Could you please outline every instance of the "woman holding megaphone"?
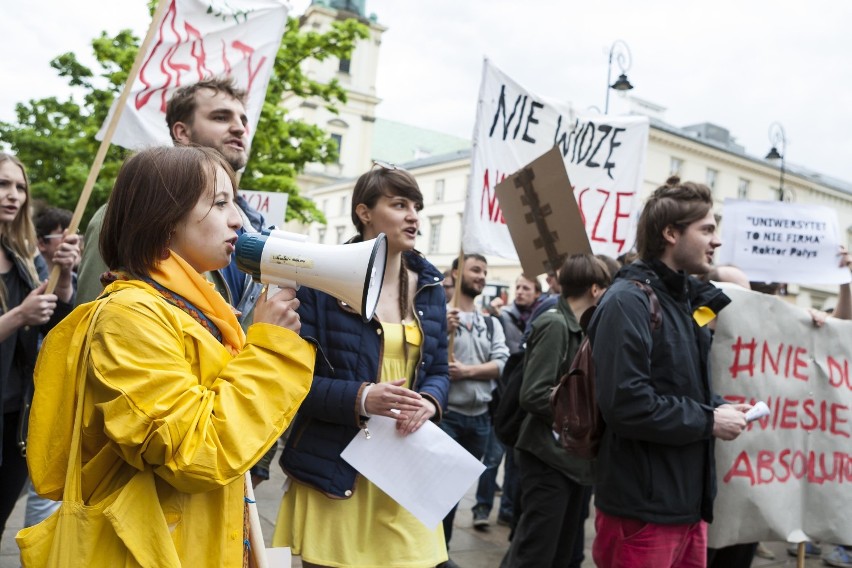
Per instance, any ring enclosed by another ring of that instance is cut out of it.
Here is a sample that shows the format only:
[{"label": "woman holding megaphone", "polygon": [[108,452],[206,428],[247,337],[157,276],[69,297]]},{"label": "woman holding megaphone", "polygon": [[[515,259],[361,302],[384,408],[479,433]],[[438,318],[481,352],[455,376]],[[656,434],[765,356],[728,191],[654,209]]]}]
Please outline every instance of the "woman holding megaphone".
[{"label": "woman holding megaphone", "polygon": [[147,149],[127,159],[120,169],[107,208],[99,248],[111,272],[104,274],[108,284],[99,299],[78,307],[46,337],[35,373],[36,389],[30,423],[29,469],[38,494],[63,501],[58,513],[18,534],[24,566],[248,566],[249,549],[245,472],[276,442],[308,392],[313,372],[315,348],[299,336],[300,325],[294,289],[284,289],[256,304],[253,323],[245,335],[232,309],[201,274],[228,265],[242,220],[235,203],[233,170],[217,151],[207,148],[182,146]]},{"label": "woman holding megaphone", "polygon": [[290,546],[306,566],[389,567],[432,567],[448,559],[441,525],[430,530],[342,459],[340,454],[356,435],[367,435],[370,416],[383,416],[395,419],[397,430],[404,435],[414,432],[428,420],[439,420],[449,391],[445,305],[441,273],[414,249],[423,197],[412,174],[389,164],[378,163],[358,179],[353,192],[351,216],[358,233],[353,241],[371,240],[384,232],[388,248],[382,290],[375,316],[366,324],[355,310],[325,293],[303,287],[298,292],[303,335],[316,338],[325,357],[318,356],[312,388],[296,418],[280,462],[291,481],[280,506],[273,546]]}]

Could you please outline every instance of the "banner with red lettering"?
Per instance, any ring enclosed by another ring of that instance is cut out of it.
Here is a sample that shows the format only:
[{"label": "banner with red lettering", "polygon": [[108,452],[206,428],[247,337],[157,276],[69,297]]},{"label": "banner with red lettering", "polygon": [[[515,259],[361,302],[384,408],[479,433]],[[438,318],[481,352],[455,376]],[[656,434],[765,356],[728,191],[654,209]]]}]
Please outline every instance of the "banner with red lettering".
[{"label": "banner with red lettering", "polygon": [[720,547],[738,543],[785,540],[796,542],[807,538],[834,543],[852,543],[852,380],[850,373],[852,322],[830,318],[823,327],[815,327],[808,312],[779,298],[731,286],[724,289],[734,302],[719,314],[711,355],[715,391],[731,402],[766,402],[771,414],[755,421],[734,442],[716,441],[716,457],[718,492],[714,508],[714,522],[710,525],[709,546]]},{"label": "banner with red lettering", "polygon": [[650,122],[647,117],[575,113],[569,103],[554,102],[529,92],[485,60],[475,127],[473,156],[463,226],[464,252],[487,254],[516,260],[517,255],[503,217],[494,188],[499,182],[555,146],[560,149],[593,251],[615,257],[628,251],[634,244],[635,218],[642,186]]},{"label": "banner with red lettering", "polygon": [[[285,0],[241,0],[237,3],[226,0],[160,0],[170,4],[162,21],[158,22],[153,43],[136,78],[112,142],[129,149],[172,144],[165,119],[166,104],[176,88],[214,76],[231,76],[238,86],[247,91],[246,107],[250,142],[258,122],[272,69],[287,21],[288,6]],[[101,139],[114,111],[114,105],[97,138]]]}]

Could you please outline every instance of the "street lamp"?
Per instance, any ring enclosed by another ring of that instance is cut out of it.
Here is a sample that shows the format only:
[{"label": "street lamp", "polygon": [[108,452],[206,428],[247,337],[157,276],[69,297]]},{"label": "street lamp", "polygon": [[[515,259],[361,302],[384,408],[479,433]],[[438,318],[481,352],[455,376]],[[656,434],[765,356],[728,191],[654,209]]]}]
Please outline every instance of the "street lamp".
[{"label": "street lamp", "polygon": [[[784,181],[785,167],[786,138],[783,126],[777,122],[773,122],[769,128],[769,139],[772,146],[764,159],[773,161],[780,160],[779,200],[784,201],[785,194],[783,185]],[[781,152],[777,151],[780,146]]]},{"label": "street lamp", "polygon": [[[619,91],[624,91],[634,89],[627,78],[626,73],[629,69],[632,63],[632,59],[629,48],[625,42],[621,40],[616,40],[612,45],[609,52],[608,65],[607,87],[605,109],[604,115],[608,113],[609,95],[610,88]],[[614,54],[621,71],[621,73],[615,83],[610,84],[611,78],[611,70]]]}]

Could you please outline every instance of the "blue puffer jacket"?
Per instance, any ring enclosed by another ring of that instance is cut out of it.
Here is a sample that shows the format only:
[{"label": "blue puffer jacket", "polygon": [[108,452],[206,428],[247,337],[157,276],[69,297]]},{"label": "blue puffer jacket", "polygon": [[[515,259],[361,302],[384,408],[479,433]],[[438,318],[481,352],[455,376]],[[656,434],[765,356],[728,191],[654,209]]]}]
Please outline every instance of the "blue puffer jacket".
[{"label": "blue puffer jacket", "polygon": [[[353,310],[327,294],[303,287],[298,292],[302,336],[316,339],[319,347],[312,386],[296,417],[279,463],[287,474],[333,497],[344,498],[351,496],[357,472],[339,456],[342,451],[365,424],[365,418],[360,415],[360,397],[363,387],[377,379],[383,348],[383,337],[380,323],[375,317],[367,323]],[[404,254],[407,267],[419,275],[415,297],[415,313],[423,332],[423,341],[413,390],[431,399],[439,410],[433,420],[437,421],[446,405],[449,384],[447,351],[446,300],[441,286],[442,274],[419,253],[412,251]]]}]

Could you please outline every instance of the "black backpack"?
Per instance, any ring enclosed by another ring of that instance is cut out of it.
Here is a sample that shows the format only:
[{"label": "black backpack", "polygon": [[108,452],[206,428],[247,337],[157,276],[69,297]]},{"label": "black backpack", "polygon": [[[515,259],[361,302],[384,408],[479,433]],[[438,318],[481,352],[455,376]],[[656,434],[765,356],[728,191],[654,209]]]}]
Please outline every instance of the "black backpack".
[{"label": "black backpack", "polygon": [[519,398],[524,376],[524,358],[525,352],[523,349],[510,355],[497,382],[497,386],[492,394],[492,399],[489,405],[494,431],[499,441],[508,447],[513,447],[517,441],[521,425],[527,413],[520,405]]}]

